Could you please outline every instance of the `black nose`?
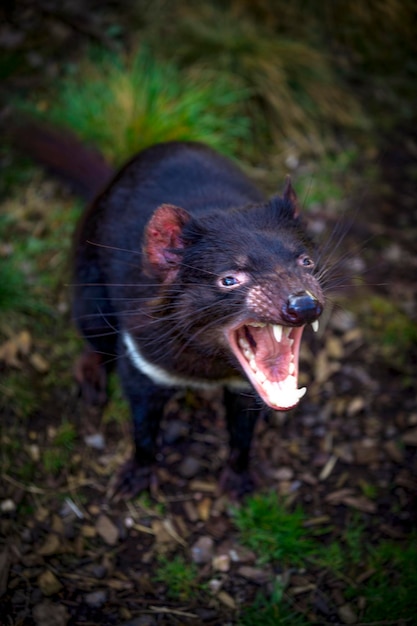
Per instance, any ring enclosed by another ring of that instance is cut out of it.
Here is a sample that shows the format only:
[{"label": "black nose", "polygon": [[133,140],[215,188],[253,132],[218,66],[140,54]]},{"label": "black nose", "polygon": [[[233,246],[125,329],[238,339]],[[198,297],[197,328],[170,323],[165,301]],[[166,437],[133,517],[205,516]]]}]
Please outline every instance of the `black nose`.
[{"label": "black nose", "polygon": [[312,322],[318,318],[322,312],[323,308],[322,304],[309,292],[299,292],[289,296],[283,308],[282,315],[285,321],[289,323],[299,325]]}]

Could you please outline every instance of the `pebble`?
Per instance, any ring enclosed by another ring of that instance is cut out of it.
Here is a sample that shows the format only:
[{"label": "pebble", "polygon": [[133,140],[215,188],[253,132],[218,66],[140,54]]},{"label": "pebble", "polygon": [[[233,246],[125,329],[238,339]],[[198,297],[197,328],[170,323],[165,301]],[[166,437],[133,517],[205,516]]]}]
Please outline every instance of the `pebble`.
[{"label": "pebble", "polygon": [[197,541],[191,548],[192,559],[194,563],[199,564],[204,564],[208,563],[212,561],[213,555],[214,543],[212,538],[208,536],[201,536]]},{"label": "pebble", "polygon": [[171,445],[175,443],[182,438],[186,437],[190,428],[183,421],[179,420],[172,419],[167,421],[164,431],[163,437],[166,444]]},{"label": "pebble", "polygon": [[340,618],[344,624],[356,624],[357,622],[357,616],[350,605],[348,604],[344,604],[338,608],[338,613]]},{"label": "pebble", "polygon": [[196,457],[188,456],[183,459],[178,469],[178,473],[184,478],[191,478],[195,476],[199,471],[201,467],[201,463]]},{"label": "pebble", "polygon": [[100,536],[107,544],[112,546],[116,544],[119,538],[119,530],[115,525],[108,517],[104,515],[100,515],[96,523],[96,528],[97,532]]},{"label": "pebble", "polygon": [[102,434],[100,433],[95,433],[93,434],[84,436],[84,440],[85,444],[91,448],[99,450],[104,450],[105,448],[105,440]]},{"label": "pebble", "polygon": [[104,590],[99,590],[97,591],[91,592],[85,595],[84,599],[87,605],[91,607],[97,608],[101,606],[106,602],[108,593]]},{"label": "pebble", "polygon": [[228,572],[230,568],[230,564],[231,560],[230,556],[227,554],[221,554],[219,555],[214,557],[212,561],[213,569],[222,572]]},{"label": "pebble", "polygon": [[248,580],[250,580],[259,584],[265,584],[270,579],[271,573],[262,569],[248,566],[242,566],[238,569],[237,573]]},{"label": "pebble", "polygon": [[12,499],[8,498],[10,499],[3,500],[0,505],[0,509],[2,513],[11,513],[15,511],[16,509],[16,505],[15,503]]}]

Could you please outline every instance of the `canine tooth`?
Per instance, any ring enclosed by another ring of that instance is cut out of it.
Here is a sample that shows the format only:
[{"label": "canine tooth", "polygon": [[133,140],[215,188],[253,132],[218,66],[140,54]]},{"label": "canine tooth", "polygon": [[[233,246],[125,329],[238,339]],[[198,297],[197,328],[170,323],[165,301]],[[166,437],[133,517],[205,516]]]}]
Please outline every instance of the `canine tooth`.
[{"label": "canine tooth", "polygon": [[286,327],[283,327],[283,331],[285,336],[288,338],[290,333],[292,329],[292,328],[288,326],[284,326]]},{"label": "canine tooth", "polygon": [[314,332],[317,332],[319,329],[319,322],[320,321],[316,320],[315,321],[311,323],[312,328]]},{"label": "canine tooth", "polygon": [[279,343],[281,342],[282,338],[283,327],[280,325],[274,325],[276,324],[272,325],[272,328],[275,340]]},{"label": "canine tooth", "polygon": [[306,394],[307,390],[307,388],[306,387],[302,387],[297,390],[297,395],[299,400],[300,399]]}]

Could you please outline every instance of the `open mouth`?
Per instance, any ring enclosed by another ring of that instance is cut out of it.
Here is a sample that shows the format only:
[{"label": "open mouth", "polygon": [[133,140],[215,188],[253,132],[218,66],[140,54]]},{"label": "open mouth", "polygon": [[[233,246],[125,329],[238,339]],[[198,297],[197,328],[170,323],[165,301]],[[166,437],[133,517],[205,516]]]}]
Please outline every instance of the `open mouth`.
[{"label": "open mouth", "polygon": [[288,410],[294,407],[307,391],[305,387],[298,389],[298,362],[300,343],[304,327],[292,327],[275,324],[261,324],[248,322],[228,331],[228,340],[234,353],[256,391],[267,405],[276,410]]}]

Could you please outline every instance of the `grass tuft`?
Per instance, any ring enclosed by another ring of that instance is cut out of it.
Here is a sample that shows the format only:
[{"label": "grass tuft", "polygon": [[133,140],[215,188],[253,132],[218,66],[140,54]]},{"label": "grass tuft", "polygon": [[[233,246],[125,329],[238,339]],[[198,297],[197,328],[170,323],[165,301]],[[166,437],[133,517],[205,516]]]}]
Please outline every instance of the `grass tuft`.
[{"label": "grass tuft", "polygon": [[179,140],[195,140],[202,141],[224,153],[233,156],[239,150],[247,150],[250,143],[250,119],[243,113],[242,104],[248,97],[248,92],[222,74],[207,70],[180,70],[171,62],[159,63],[145,47],[130,57],[112,54],[98,50],[94,50],[90,58],[79,66],[73,75],[69,75],[60,82],[48,103],[43,102],[38,105],[38,113],[50,121],[69,128],[81,138],[96,145],[109,160],[118,165],[141,149],[162,141]]},{"label": "grass tuft", "polygon": [[301,566],[309,555],[315,550],[315,541],[308,537],[303,525],[305,521],[305,515],[299,506],[291,512],[284,499],[279,498],[275,493],[271,492],[267,494],[260,494],[250,497],[241,508],[234,511],[235,523],[241,533],[243,543],[257,553],[260,563],[266,563],[272,561],[278,561],[286,565]]},{"label": "grass tuft", "polygon": [[196,590],[197,569],[194,563],[190,564],[185,561],[184,557],[177,555],[170,559],[161,555],[155,575],[155,581],[164,583],[167,588],[167,595],[171,598],[185,600],[190,599],[192,595]]}]

